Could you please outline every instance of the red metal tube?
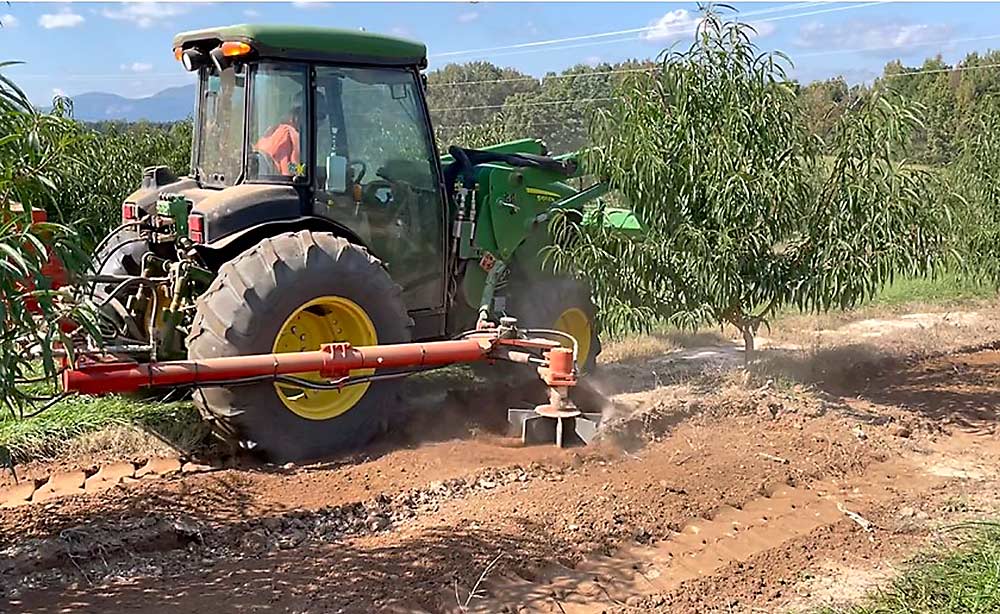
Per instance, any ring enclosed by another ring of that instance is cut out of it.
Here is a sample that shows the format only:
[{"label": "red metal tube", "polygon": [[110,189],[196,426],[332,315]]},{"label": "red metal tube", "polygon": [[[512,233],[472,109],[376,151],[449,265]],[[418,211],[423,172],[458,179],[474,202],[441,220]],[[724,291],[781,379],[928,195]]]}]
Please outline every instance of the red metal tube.
[{"label": "red metal tube", "polygon": [[486,358],[497,339],[490,335],[476,335],[462,340],[356,347],[346,343],[327,344],[315,351],[145,363],[120,362],[106,363],[94,362],[78,364],[75,368],[65,370],[62,377],[63,390],[89,394],[136,392],[142,388],[214,383],[223,383],[248,378],[317,372],[331,379],[344,376],[356,369],[436,366],[461,362],[472,362]]}]

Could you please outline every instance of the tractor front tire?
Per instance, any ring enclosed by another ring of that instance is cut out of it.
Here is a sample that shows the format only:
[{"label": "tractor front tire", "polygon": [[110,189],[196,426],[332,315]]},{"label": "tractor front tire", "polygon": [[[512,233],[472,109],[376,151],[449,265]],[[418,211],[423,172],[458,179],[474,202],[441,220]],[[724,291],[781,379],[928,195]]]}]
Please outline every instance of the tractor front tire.
[{"label": "tractor front tire", "polygon": [[[189,358],[196,359],[318,349],[323,342],[346,341],[356,345],[400,343],[411,340],[411,324],[398,287],[378,260],[364,248],[329,233],[298,231],[266,239],[224,264],[209,289],[198,299],[196,312],[187,343]],[[205,387],[195,390],[194,402],[218,433],[276,462],[297,461],[322,457],[367,444],[398,412],[398,380],[385,380],[328,391],[290,388],[270,381],[241,385]]]}]

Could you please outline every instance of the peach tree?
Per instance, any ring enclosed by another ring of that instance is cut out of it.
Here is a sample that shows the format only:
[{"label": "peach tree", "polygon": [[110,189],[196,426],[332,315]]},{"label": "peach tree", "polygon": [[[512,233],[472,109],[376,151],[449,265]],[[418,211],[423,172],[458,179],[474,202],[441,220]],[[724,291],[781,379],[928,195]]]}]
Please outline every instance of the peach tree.
[{"label": "peach tree", "polygon": [[630,205],[645,232],[633,237],[599,224],[586,224],[569,216],[555,216],[551,228],[559,240],[548,255],[559,269],[580,272],[590,279],[606,327],[617,332],[647,329],[659,320],[683,327],[729,323],[742,333],[748,363],[753,357],[755,333],[780,309],[791,304],[806,311],[846,308],[862,303],[897,274],[928,273],[943,253],[947,230],[947,206],[933,194],[931,175],[905,161],[905,147],[919,119],[889,91],[874,90],[836,120],[827,144],[809,132],[793,83],[785,77],[789,61],[783,54],[759,52],[751,25],[723,19],[711,6],[703,11],[693,43],[687,49],[662,53],[656,73],[631,75],[616,91],[617,102],[595,117],[586,165]]},{"label": "peach tree", "polygon": [[0,392],[0,398],[5,410],[15,417],[24,417],[27,405],[48,399],[38,397],[38,388],[32,384],[53,379],[59,365],[52,351],[57,341],[69,346],[61,321],[66,317],[93,327],[93,323],[68,292],[54,289],[45,268],[54,254],[71,270],[81,270],[87,258],[79,247],[76,233],[66,225],[33,221],[31,209],[45,209],[56,198],[56,186],[67,167],[88,163],[76,157],[81,148],[81,133],[73,122],[62,116],[59,100],[53,113],[39,113],[16,85],[1,74],[10,63],[0,63],[0,224]]}]

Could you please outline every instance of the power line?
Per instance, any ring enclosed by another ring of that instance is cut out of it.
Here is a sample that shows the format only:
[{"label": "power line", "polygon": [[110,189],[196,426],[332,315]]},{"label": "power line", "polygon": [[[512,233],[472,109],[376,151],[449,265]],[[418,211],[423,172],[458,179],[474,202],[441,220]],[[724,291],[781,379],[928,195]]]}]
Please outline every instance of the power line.
[{"label": "power line", "polygon": [[[493,47],[471,49],[431,54],[430,58],[450,57],[478,53],[543,46],[554,44],[629,34],[635,34],[650,31],[659,27],[655,25],[641,27],[560,38]],[[748,13],[742,16],[750,16],[768,13],[779,12],[823,4],[822,2],[807,2],[803,3]],[[690,27],[691,23],[684,23],[683,27]]]},{"label": "power line", "polygon": [[[659,26],[654,25],[637,28],[554,39],[487,48],[473,49],[429,55],[430,59],[463,55],[489,53],[490,57],[498,57],[543,51],[552,51],[636,40],[635,35],[611,41],[601,41],[555,47],[547,47],[553,44],[628,34],[639,34],[657,29]],[[872,2],[817,10],[756,20],[755,23],[765,23],[847,10],[851,10],[888,3],[894,0],[877,0]],[[697,19],[675,26],[668,26],[667,29],[681,34],[697,25]],[[762,14],[789,10],[798,5],[789,6],[761,11],[746,13],[737,17],[748,17]],[[803,3],[806,7],[827,4],[828,2],[819,3]],[[505,53],[492,53],[496,51],[512,50]]]},{"label": "power line", "polygon": [[551,79],[569,79],[578,77],[608,75],[641,72],[649,72],[655,70],[655,67],[646,67],[644,68],[586,72],[560,75],[547,75],[540,78],[536,78],[532,76],[507,78],[491,80],[459,81],[440,83],[431,83],[430,87],[434,88],[439,87],[467,85],[493,84],[526,81],[532,81],[539,82]]},{"label": "power line", "polygon": [[[550,101],[540,101],[521,103],[470,106],[466,107],[455,107],[436,109],[430,109],[430,112],[445,112],[525,107],[594,102],[607,102],[621,99],[617,97],[593,97],[591,98],[569,99]],[[884,75],[884,78],[893,78],[923,74],[928,74],[950,72],[960,72],[968,70],[991,68],[1000,68],[1000,63],[968,66],[959,66],[950,68],[919,70],[889,75]],[[471,123],[441,127],[459,127],[463,125],[476,125]]]},{"label": "power line", "polygon": [[521,103],[502,104],[492,105],[483,105],[464,107],[458,107],[434,109],[429,109],[430,112],[442,112],[472,110],[480,110],[506,108],[541,106],[572,103],[601,102],[617,100],[617,97],[596,97],[592,98],[588,98],[548,101],[540,101]]},{"label": "power line", "polygon": [[[556,51],[613,44],[638,40],[637,36],[628,36],[626,37],[603,41],[593,41],[552,47],[523,49],[498,53],[492,53],[487,57],[494,58],[515,55],[520,55],[542,51]],[[878,0],[878,1],[857,5],[853,5],[778,17],[769,19],[758,20],[752,23],[757,24],[784,19],[789,19],[818,14],[866,7],[886,3],[894,0]],[[693,23],[684,27],[690,28]],[[682,29],[676,32],[681,33]]]},{"label": "power line", "polygon": [[[533,127],[542,126],[567,125],[572,123],[575,124],[585,124],[585,120],[579,117],[570,117],[567,118],[542,122],[537,122],[529,119],[528,121]],[[435,124],[434,128],[457,128],[480,127],[490,125],[483,122],[464,121],[456,124]],[[490,119],[495,119],[499,116],[494,116]]]},{"label": "power line", "polygon": [[[463,85],[493,84],[526,81],[542,82],[551,79],[568,79],[580,77],[607,75],[625,73],[650,72],[655,71],[658,67],[647,67],[643,68],[585,72],[561,75],[548,75],[538,78],[532,76],[507,78],[490,80],[460,81],[430,84],[432,88],[436,88]],[[829,55],[846,54],[872,51],[898,49],[897,45],[884,45],[845,49],[831,50],[796,54],[796,58],[805,57],[820,57]],[[906,46],[910,47],[921,46],[930,46],[938,44],[953,44],[1000,39],[1000,34],[987,35],[954,39],[946,39],[913,43]],[[602,41],[604,42],[620,42],[616,41]]]},{"label": "power line", "polygon": [[882,76],[887,79],[925,74],[960,72],[970,70],[990,68],[996,68],[1000,67],[1000,63],[965,66],[957,66],[949,68],[934,69],[918,70],[887,75]]}]

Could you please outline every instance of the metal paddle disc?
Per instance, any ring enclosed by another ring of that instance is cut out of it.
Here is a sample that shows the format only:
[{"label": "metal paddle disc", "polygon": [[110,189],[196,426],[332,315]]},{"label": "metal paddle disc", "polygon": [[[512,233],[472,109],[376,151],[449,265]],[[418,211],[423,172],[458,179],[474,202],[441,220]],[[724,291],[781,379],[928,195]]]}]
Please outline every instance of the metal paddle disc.
[{"label": "metal paddle disc", "polygon": [[566,447],[589,444],[596,436],[601,418],[601,413],[584,413],[573,407],[555,407],[551,405],[540,405],[532,409],[508,409],[508,420],[514,432],[520,432],[522,442],[526,445],[553,443],[559,447]]}]

